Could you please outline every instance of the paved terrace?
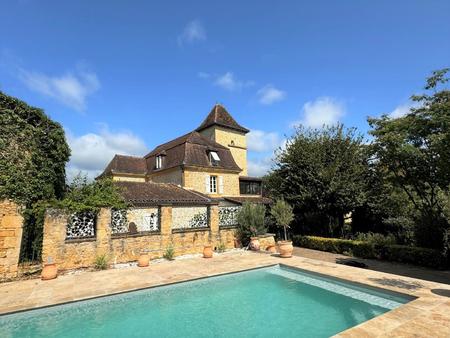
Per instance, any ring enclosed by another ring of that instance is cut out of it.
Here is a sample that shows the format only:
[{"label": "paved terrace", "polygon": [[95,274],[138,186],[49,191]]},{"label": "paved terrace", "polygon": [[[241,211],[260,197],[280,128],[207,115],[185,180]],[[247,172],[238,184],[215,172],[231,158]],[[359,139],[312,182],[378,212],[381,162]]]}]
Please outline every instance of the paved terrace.
[{"label": "paved terrace", "polygon": [[297,257],[282,259],[268,254],[239,251],[217,255],[212,259],[204,259],[200,257],[155,263],[146,268],[131,267],[92,272],[81,272],[63,275],[52,281],[28,280],[0,284],[0,314],[40,307],[155,286],[184,281],[281,263],[306,270],[386,289],[417,297],[417,299],[373,319],[340,333],[336,337],[379,337],[386,336],[409,337],[450,337],[450,285],[443,284],[369,270],[356,268],[307,258]]}]

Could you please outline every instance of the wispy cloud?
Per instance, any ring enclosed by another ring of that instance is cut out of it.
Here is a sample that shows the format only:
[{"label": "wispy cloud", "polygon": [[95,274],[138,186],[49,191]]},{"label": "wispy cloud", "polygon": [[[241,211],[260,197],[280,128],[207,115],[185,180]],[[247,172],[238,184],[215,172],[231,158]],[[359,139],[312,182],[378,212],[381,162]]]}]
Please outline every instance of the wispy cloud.
[{"label": "wispy cloud", "polygon": [[227,72],[222,75],[219,75],[215,77],[215,79],[214,84],[226,90],[231,91],[237,91],[247,87],[253,86],[255,82],[251,81],[245,81],[237,79],[232,72]]},{"label": "wispy cloud", "polygon": [[108,127],[104,124],[99,132],[76,136],[69,132],[67,132],[68,141],[72,154],[67,167],[67,172],[69,180],[80,172],[85,173],[92,179],[100,174],[115,154],[143,156],[147,152],[147,148],[143,140],[134,134],[128,131],[114,132],[110,131]]},{"label": "wispy cloud", "polygon": [[100,87],[100,83],[95,73],[90,71],[79,69],[73,72],[67,72],[62,75],[49,75],[39,72],[19,68],[19,79],[31,90],[55,99],[63,104],[72,108],[78,111],[84,111],[86,108],[87,97],[96,92]]},{"label": "wispy cloud", "polygon": [[259,103],[263,104],[264,105],[269,105],[275,102],[283,100],[286,96],[286,93],[270,84],[267,85],[258,90],[257,95],[259,98]]},{"label": "wispy cloud", "polygon": [[398,106],[391,112],[387,115],[391,118],[397,118],[402,117],[406,115],[410,112],[411,108],[413,108],[416,106],[412,103],[405,103]]},{"label": "wispy cloud", "polygon": [[198,20],[192,20],[187,24],[183,30],[183,32],[179,35],[177,40],[179,45],[181,46],[186,43],[190,44],[193,43],[206,40],[207,38],[206,31],[204,27],[200,21]]},{"label": "wispy cloud", "polygon": [[260,130],[251,130],[247,135],[247,146],[248,150],[256,152],[272,152],[282,145],[284,143],[284,139],[276,132],[268,132]]},{"label": "wispy cloud", "polygon": [[330,125],[334,124],[340,120],[346,113],[344,104],[339,100],[335,98],[329,97],[320,97],[315,100],[305,103],[302,108],[301,116],[302,116],[300,120],[293,123],[293,126],[300,124],[304,125],[304,126],[316,128],[321,127],[324,125]]},{"label": "wispy cloud", "polygon": [[258,177],[266,175],[272,167],[273,163],[272,156],[268,156],[266,157],[255,159],[250,159],[247,161],[248,169],[248,175]]}]

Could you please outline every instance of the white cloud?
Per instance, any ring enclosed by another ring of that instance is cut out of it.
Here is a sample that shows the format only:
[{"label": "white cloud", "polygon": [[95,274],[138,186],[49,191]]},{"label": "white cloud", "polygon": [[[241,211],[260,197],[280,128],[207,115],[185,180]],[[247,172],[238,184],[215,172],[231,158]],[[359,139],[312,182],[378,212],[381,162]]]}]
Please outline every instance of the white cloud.
[{"label": "white cloud", "polygon": [[85,110],[87,97],[97,91],[100,87],[100,83],[95,73],[83,70],[78,70],[75,72],[68,72],[65,74],[58,76],[51,76],[39,72],[29,71],[21,68],[19,71],[19,78],[29,89],[49,97],[51,97],[68,106],[76,110],[81,111]]},{"label": "white cloud", "polygon": [[267,157],[256,159],[250,159],[247,161],[248,169],[248,175],[257,177],[264,176],[271,168],[273,164],[272,157],[270,156],[271,157]]},{"label": "white cloud", "polygon": [[251,130],[247,135],[247,144],[248,150],[258,152],[272,152],[279,147],[283,145],[284,141],[276,132],[267,132],[259,130]]},{"label": "white cloud", "polygon": [[89,133],[79,136],[75,136],[69,132],[67,132],[68,141],[72,154],[67,167],[67,172],[69,180],[81,171],[86,174],[92,179],[102,172],[106,165],[111,161],[115,154],[143,156],[148,150],[143,140],[130,132],[111,132],[105,125],[98,133]]},{"label": "white cloud", "polygon": [[389,117],[392,118],[398,118],[404,116],[410,112],[411,108],[412,108],[416,107],[411,103],[406,103],[396,107],[393,111],[388,114]]},{"label": "white cloud", "polygon": [[258,90],[257,94],[259,97],[259,102],[264,105],[269,105],[275,102],[283,100],[286,96],[286,93],[270,84],[263,87],[259,90]]},{"label": "white cloud", "polygon": [[181,47],[184,43],[193,43],[199,41],[203,41],[207,38],[205,29],[204,28],[200,21],[196,20],[193,20],[186,25],[183,31],[178,37],[178,43]]},{"label": "white cloud", "polygon": [[242,88],[247,87],[254,85],[254,81],[242,81],[237,79],[232,72],[226,72],[225,74],[217,76],[214,82],[214,84],[226,90],[231,91],[241,90]]},{"label": "white cloud", "polygon": [[313,101],[310,101],[304,104],[302,110],[302,119],[293,123],[293,125],[301,124],[308,127],[318,128],[324,125],[330,125],[334,124],[340,120],[345,114],[345,108],[342,102],[334,98],[330,97],[320,97]]}]

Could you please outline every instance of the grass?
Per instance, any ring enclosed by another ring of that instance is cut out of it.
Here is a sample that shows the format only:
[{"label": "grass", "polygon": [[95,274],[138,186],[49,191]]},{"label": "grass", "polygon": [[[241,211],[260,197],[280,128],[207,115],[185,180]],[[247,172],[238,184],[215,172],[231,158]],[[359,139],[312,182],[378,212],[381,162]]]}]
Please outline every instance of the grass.
[{"label": "grass", "polygon": [[168,248],[167,246],[165,253],[163,255],[164,258],[168,260],[173,260],[174,258],[174,252],[175,254],[173,246],[169,246]]},{"label": "grass", "polygon": [[106,254],[102,254],[104,255],[100,255],[96,256],[94,264],[95,269],[100,270],[104,270],[108,269],[109,266],[108,261]]}]

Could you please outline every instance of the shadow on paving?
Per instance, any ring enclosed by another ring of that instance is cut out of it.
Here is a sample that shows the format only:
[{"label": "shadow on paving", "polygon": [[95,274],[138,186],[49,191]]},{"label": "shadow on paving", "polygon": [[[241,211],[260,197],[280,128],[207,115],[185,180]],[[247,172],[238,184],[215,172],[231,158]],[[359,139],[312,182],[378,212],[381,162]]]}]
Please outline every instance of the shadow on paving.
[{"label": "shadow on paving", "polygon": [[[352,257],[326,252],[297,247],[295,247],[293,254],[297,256],[324,261],[352,266],[359,268],[364,268],[376,271],[399,275],[408,277],[446,284],[450,284],[450,271],[448,270],[442,271],[416,266],[398,263],[394,263],[370,259],[364,259]],[[401,280],[390,280],[387,279],[378,281],[380,283],[395,283]],[[422,286],[403,285],[403,288],[417,288]],[[401,287],[401,286],[393,284],[386,284]]]}]

